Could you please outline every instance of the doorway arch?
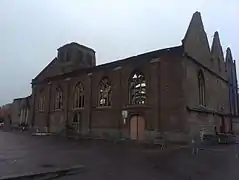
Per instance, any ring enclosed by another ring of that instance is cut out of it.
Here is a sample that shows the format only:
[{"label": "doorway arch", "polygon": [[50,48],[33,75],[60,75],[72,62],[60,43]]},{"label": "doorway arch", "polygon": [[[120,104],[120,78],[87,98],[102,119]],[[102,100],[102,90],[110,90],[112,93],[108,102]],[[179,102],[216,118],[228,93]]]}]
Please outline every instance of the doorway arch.
[{"label": "doorway arch", "polygon": [[141,141],[145,139],[145,120],[143,116],[139,115],[133,115],[132,117],[131,115],[130,122],[130,138],[133,140],[137,140]]}]

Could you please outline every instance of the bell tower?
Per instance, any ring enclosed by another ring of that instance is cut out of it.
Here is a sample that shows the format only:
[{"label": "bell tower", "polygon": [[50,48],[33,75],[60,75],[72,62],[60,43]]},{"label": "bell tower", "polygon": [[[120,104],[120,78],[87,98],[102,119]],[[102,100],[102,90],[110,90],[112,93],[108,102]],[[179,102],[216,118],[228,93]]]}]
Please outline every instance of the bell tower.
[{"label": "bell tower", "polygon": [[79,44],[74,42],[67,44],[59,48],[58,51],[57,59],[60,61],[63,66],[74,66],[73,69],[78,68],[82,69],[84,68],[88,68],[96,66],[95,52],[94,50],[90,48]]}]

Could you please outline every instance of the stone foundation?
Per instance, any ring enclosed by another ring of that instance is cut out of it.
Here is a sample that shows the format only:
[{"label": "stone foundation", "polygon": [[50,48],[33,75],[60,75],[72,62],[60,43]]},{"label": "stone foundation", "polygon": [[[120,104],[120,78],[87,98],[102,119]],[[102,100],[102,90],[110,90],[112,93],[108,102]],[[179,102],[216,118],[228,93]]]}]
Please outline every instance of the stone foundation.
[{"label": "stone foundation", "polygon": [[[92,129],[92,136],[95,137],[106,139],[115,139],[113,140],[122,139],[130,139],[130,136],[128,130],[122,129],[124,130],[120,131],[117,129],[111,129],[96,128]],[[183,144],[190,142],[190,135],[182,132],[164,132],[164,137],[166,141],[174,143],[185,143]],[[142,142],[152,143],[154,142],[155,134],[156,136],[156,131],[154,130],[145,130],[144,135],[144,141]],[[128,132],[123,132],[126,131]]]}]

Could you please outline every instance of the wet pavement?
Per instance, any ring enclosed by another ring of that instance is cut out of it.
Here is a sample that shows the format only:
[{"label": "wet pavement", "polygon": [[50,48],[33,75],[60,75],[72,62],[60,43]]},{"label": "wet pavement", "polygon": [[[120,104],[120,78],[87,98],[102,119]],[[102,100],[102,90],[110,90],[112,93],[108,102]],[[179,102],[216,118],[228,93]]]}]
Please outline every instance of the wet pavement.
[{"label": "wet pavement", "polygon": [[55,174],[51,177],[49,173],[44,179],[57,179],[61,180],[66,179],[116,179],[114,180],[123,179],[135,179],[139,180],[144,179],[187,180],[191,179],[196,180],[203,179],[207,180],[215,179],[219,180],[226,179],[234,180],[239,178],[239,171],[237,170],[239,166],[239,159],[235,159],[235,151],[234,145],[226,145],[207,147],[200,151],[199,156],[191,155],[191,150],[187,147],[172,147],[162,152],[159,149],[147,148],[139,146],[117,145],[95,141],[77,141],[56,137],[36,136],[32,136],[28,134],[17,132],[4,132],[0,131],[0,176],[3,177],[18,175],[52,172],[54,172],[75,167],[80,167],[80,171],[72,175],[62,174],[61,175]]}]

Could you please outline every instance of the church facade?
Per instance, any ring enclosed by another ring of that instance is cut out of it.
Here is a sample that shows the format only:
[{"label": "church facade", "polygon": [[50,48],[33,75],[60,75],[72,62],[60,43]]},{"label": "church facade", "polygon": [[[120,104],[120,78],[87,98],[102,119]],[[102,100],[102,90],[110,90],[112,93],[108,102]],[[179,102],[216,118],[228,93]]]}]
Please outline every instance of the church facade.
[{"label": "church facade", "polygon": [[188,140],[193,135],[202,131],[211,133],[215,131],[223,133],[229,133],[233,132],[232,121],[238,114],[238,101],[236,69],[229,47],[224,58],[218,32],[215,32],[213,42],[210,48],[206,33],[203,26],[200,13],[196,12],[193,16],[185,36],[182,41],[182,45],[154,51],[101,65],[96,66],[95,50],[76,43],[67,44],[58,49],[57,57],[50,62],[32,81],[32,101],[31,124],[34,128],[47,130],[48,132],[59,133],[69,127],[82,135],[105,136],[115,138],[127,138],[137,140],[150,140],[156,130],[164,132],[169,140],[175,141]]}]

